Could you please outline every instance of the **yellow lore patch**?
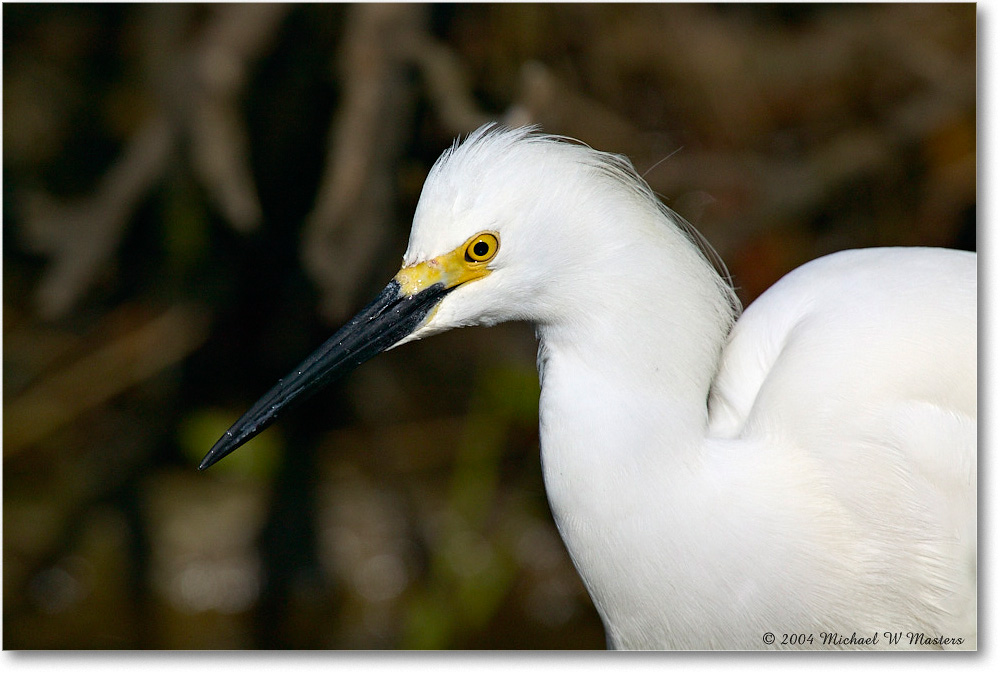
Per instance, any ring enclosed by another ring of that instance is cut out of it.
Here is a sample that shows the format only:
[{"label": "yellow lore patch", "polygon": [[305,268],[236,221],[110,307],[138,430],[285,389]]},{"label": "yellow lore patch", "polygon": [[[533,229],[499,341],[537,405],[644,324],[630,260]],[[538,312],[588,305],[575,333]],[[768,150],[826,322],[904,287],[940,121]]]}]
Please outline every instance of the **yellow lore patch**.
[{"label": "yellow lore patch", "polygon": [[440,283],[449,288],[484,277],[491,273],[488,264],[495,256],[499,249],[499,238],[496,232],[482,232],[472,237],[453,251],[424,262],[402,268],[395,277],[403,294],[411,296],[433,285]]}]

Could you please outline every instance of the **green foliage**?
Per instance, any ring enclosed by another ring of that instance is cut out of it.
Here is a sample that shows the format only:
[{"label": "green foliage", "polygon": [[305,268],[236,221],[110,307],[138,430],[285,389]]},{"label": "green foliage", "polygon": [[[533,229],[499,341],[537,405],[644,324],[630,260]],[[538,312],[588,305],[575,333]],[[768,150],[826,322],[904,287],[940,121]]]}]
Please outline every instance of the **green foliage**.
[{"label": "green foliage", "polygon": [[449,494],[448,511],[452,514],[438,540],[433,542],[429,582],[409,601],[402,647],[418,649],[441,649],[453,647],[460,636],[481,630],[495,614],[503,600],[511,590],[516,574],[516,564],[509,550],[504,549],[494,533],[491,514],[496,505],[502,460],[511,429],[536,424],[539,389],[536,371],[522,366],[500,365],[481,369],[471,401],[464,434],[459,440]]}]

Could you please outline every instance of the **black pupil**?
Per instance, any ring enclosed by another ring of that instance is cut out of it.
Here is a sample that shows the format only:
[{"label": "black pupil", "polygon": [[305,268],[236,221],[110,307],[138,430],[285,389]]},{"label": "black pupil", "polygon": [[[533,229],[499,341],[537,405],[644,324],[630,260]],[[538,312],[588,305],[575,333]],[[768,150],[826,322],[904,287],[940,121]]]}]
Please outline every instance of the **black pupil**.
[{"label": "black pupil", "polygon": [[473,249],[473,253],[478,257],[482,257],[486,256],[489,251],[489,244],[483,241],[479,241],[474,244]]}]

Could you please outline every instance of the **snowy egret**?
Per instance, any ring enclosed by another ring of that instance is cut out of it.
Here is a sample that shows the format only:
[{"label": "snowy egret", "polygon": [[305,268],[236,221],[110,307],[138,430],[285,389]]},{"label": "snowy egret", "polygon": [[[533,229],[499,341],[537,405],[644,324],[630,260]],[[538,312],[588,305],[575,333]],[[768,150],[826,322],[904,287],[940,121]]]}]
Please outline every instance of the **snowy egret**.
[{"label": "snowy egret", "polygon": [[443,153],[425,181],[401,270],[376,299],[250,409],[214,446],[199,467],[208,467],[271,424],[285,407],[383,350],[455,327],[519,320],[534,323],[539,341],[541,459],[546,489],[557,527],[603,621],[609,646],[619,648],[975,648],[977,637],[977,282],[975,253],[923,248],[886,248],[840,252],[811,262],[785,276],[740,316],[736,295],[674,213],[662,205],[626,159],[531,130],[487,126]]}]

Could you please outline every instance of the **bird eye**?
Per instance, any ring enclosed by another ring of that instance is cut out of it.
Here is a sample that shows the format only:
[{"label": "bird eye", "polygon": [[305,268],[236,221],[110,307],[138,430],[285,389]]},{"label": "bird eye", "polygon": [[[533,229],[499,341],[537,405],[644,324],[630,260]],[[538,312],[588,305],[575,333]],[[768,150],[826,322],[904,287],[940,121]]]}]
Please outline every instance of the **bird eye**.
[{"label": "bird eye", "polygon": [[468,243],[466,247],[465,256],[466,261],[472,263],[480,263],[490,261],[496,254],[499,247],[499,241],[496,235],[489,233],[481,233],[472,238]]}]

